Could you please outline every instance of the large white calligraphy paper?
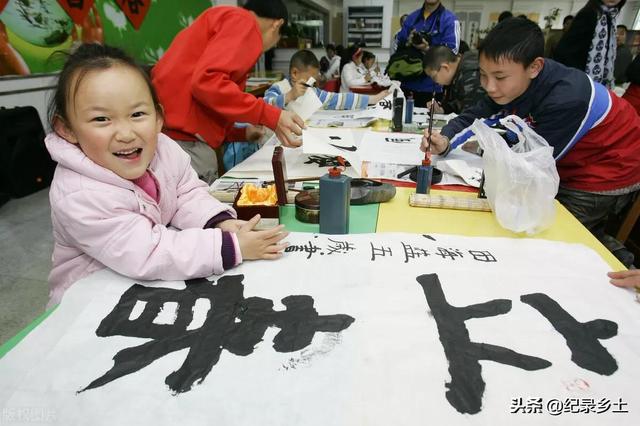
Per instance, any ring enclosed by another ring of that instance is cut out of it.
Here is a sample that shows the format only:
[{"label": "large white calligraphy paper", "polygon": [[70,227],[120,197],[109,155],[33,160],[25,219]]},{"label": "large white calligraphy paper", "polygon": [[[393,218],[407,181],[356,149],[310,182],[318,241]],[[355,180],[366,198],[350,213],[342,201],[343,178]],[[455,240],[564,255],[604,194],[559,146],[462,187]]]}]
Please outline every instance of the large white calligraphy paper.
[{"label": "large white calligraphy paper", "polygon": [[638,308],[629,292],[610,286],[604,273],[609,269],[597,254],[584,246],[539,240],[475,238],[442,235],[376,234],[337,236],[292,233],[288,250],[280,261],[247,262],[220,277],[182,282],[137,283],[105,269],[71,286],[58,309],[0,361],[0,407],[3,424],[24,424],[44,416],[49,425],[194,425],[201,424],[232,425],[501,425],[514,424],[637,425],[640,349]]}]

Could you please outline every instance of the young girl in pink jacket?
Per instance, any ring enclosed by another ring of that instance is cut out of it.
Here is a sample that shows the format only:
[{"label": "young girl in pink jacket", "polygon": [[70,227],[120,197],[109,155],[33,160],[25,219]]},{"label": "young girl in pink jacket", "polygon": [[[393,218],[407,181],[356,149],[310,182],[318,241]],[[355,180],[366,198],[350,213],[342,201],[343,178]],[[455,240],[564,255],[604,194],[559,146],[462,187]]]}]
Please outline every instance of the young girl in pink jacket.
[{"label": "young girl in pink jacket", "polygon": [[247,222],[235,219],[235,210],[209,196],[206,184],[198,179],[187,154],[170,138],[160,133],[163,121],[163,111],[147,74],[120,49],[96,44],[84,44],[69,56],[62,70],[49,112],[50,123],[55,132],[48,135],[45,142],[52,157],[58,164],[50,190],[54,238],[53,267],[49,277],[50,290],[50,306],[59,303],[64,291],[75,282],[95,271],[106,267],[131,278],[143,280],[181,280],[219,274],[246,259],[277,259],[287,245],[281,241],[288,235],[281,226],[265,231],[254,231],[259,215]]}]

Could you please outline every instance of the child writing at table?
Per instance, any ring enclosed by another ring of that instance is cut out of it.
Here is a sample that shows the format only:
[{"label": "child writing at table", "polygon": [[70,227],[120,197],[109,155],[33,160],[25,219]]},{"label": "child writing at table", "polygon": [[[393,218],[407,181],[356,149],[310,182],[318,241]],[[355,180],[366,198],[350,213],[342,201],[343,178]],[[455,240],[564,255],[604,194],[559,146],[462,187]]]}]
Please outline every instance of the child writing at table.
[{"label": "child writing at table", "polygon": [[370,96],[351,93],[340,93],[328,92],[315,87],[309,88],[306,84],[310,77],[319,80],[319,62],[314,53],[308,50],[300,50],[293,55],[290,61],[289,78],[273,84],[265,93],[264,98],[265,102],[283,109],[291,102],[304,95],[307,89],[313,89],[320,100],[323,104],[322,108],[329,110],[347,110],[364,109],[369,105],[374,104],[388,95],[388,91],[383,91],[376,95]]},{"label": "child writing at table", "polygon": [[[489,32],[479,50],[479,66],[481,83],[487,94],[477,103],[468,108],[432,136],[431,147],[433,153],[445,156],[454,148],[462,144],[471,134],[465,130],[479,117],[493,121],[513,113],[522,118],[552,146],[560,179],[560,187],[556,198],[615,255],[628,266],[633,262],[633,256],[622,244],[604,232],[604,227],[610,213],[619,213],[633,200],[640,187],[640,118],[632,106],[581,71],[544,58],[544,37],[538,24],[526,19],[508,19],[500,23]],[[429,137],[426,133],[421,149],[426,149]]]},{"label": "child writing at table", "polygon": [[[307,90],[314,90],[317,96],[322,103],[322,108],[328,110],[350,110],[365,109],[367,105],[376,103],[389,94],[386,90],[376,95],[372,96],[349,93],[340,93],[328,92],[315,87],[316,82],[311,88],[306,82],[312,77],[317,81],[321,80],[320,71],[320,64],[314,53],[308,50],[300,50],[293,55],[290,61],[289,77],[273,84],[265,93],[263,99],[266,103],[284,110],[289,109],[291,103],[305,94]],[[228,170],[246,159],[259,149],[260,145],[253,143],[236,143],[227,144],[223,159],[225,167]]]},{"label": "child writing at table", "polygon": [[349,49],[346,54],[346,58],[343,61],[344,65],[341,64],[341,69],[340,73],[341,79],[341,92],[349,92],[353,86],[354,87],[368,85],[372,83],[372,77],[366,73],[367,71],[362,62],[364,50],[356,44]]},{"label": "child writing at table", "polygon": [[131,278],[145,280],[181,280],[219,274],[247,259],[277,259],[286,245],[282,241],[287,235],[282,226],[265,231],[252,231],[260,216],[247,221],[236,220],[235,211],[208,194],[207,185],[198,179],[187,154],[171,139],[160,132],[163,122],[163,111],[153,87],[144,71],[120,49],[96,44],[84,44],[69,56],[61,72],[49,112],[50,125],[55,131],[47,136],[45,142],[52,157],[58,163],[50,191],[54,239],[53,266],[49,277],[51,306],[59,302],[63,294],[73,283],[95,271],[108,268]]},{"label": "child writing at table", "polygon": [[362,57],[362,67],[364,68],[365,74],[371,76],[371,83],[380,86],[384,87],[388,87],[392,84],[389,76],[383,73],[380,68],[376,61],[376,56],[371,52],[364,50]]},{"label": "child writing at table", "polygon": [[444,95],[440,106],[436,105],[435,113],[442,113],[446,114],[453,113],[459,114],[467,107],[473,105],[483,97],[485,93],[481,86],[478,65],[478,54],[474,51],[468,51],[463,54],[456,54],[448,46],[432,46],[425,54],[423,60],[423,66],[425,73],[436,83],[444,87]]}]

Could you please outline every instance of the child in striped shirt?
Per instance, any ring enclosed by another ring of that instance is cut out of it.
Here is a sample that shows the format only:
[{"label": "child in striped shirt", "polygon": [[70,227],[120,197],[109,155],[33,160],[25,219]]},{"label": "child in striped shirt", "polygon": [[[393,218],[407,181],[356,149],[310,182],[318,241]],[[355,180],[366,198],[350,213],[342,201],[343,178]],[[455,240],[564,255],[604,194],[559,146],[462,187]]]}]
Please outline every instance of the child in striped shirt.
[{"label": "child in striped shirt", "polygon": [[[308,50],[300,50],[293,55],[290,62],[289,78],[273,84],[266,92],[264,96],[264,102],[285,109],[288,104],[304,94],[309,87],[305,84],[310,78],[319,79],[319,62],[314,53]],[[324,91],[316,87],[312,87],[318,97],[323,104],[323,109],[330,110],[350,110],[363,109],[370,105],[374,104],[388,95],[388,90],[383,91],[376,95],[371,96],[352,93],[337,93]]]}]

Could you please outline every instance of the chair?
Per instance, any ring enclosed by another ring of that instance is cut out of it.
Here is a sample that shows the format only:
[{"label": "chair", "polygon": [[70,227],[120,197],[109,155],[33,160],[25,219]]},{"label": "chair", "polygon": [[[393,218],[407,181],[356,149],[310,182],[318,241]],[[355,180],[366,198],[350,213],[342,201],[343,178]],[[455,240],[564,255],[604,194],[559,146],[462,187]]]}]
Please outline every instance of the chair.
[{"label": "chair", "polygon": [[339,92],[341,83],[340,78],[336,78],[338,79],[332,79],[327,81],[322,89],[328,92]]},{"label": "chair", "polygon": [[640,193],[636,198],[628,212],[625,217],[616,235],[617,240],[624,244],[627,240],[635,225],[637,221],[640,216]]}]

